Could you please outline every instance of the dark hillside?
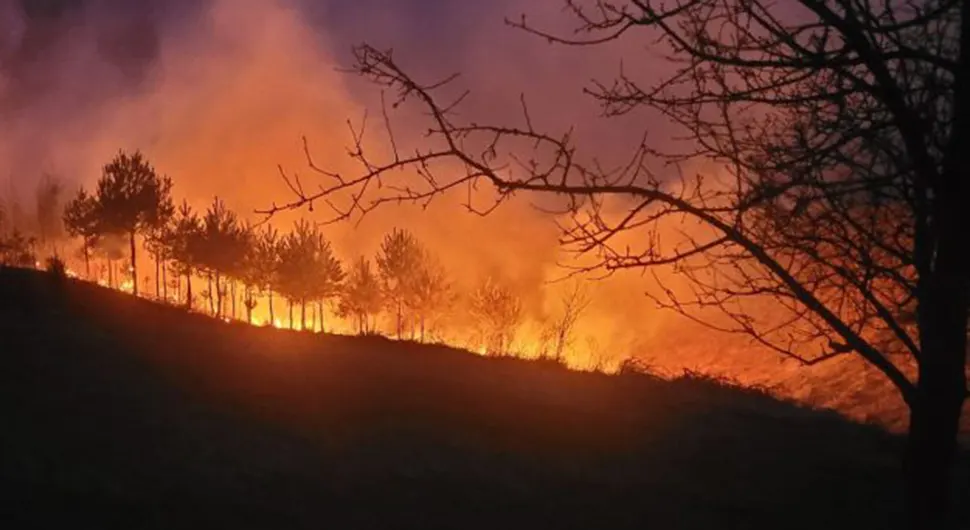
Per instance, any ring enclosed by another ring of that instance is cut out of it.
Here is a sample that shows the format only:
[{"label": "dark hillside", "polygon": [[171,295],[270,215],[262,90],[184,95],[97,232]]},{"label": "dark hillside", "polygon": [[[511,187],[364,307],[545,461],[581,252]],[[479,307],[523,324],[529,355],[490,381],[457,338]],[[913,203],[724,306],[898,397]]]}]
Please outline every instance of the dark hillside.
[{"label": "dark hillside", "polygon": [[895,528],[902,507],[897,460],[900,440],[873,428],[704,380],[665,382],[645,376],[611,376],[570,372],[547,363],[485,358],[447,348],[364,338],[312,335],[224,323],[79,282],[56,283],[40,272],[0,271],[0,487],[0,525],[4,528],[521,528],[532,529],[688,528]]}]

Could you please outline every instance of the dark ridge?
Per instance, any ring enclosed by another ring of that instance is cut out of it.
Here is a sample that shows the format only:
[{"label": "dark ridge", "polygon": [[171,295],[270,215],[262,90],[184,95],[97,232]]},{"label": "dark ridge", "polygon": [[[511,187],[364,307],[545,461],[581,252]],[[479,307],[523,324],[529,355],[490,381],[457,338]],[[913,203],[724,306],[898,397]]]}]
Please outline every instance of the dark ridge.
[{"label": "dark ridge", "polygon": [[611,376],[571,372],[549,363],[487,358],[445,347],[396,342],[378,337],[327,336],[228,324],[83,283],[54,279],[43,272],[0,270],[0,409],[4,423],[0,436],[0,519],[6,528],[525,528],[529,529],[896,528],[903,517],[898,458],[902,440],[874,427],[850,423],[832,413],[819,412],[706,380],[667,382],[644,375]]}]

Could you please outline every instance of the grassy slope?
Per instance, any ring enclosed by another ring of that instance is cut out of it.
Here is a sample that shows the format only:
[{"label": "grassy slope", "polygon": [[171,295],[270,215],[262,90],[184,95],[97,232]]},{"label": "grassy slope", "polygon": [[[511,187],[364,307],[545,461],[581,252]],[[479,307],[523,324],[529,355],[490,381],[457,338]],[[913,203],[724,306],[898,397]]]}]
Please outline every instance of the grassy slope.
[{"label": "grassy slope", "polygon": [[444,348],[392,342],[384,339],[317,336],[225,324],[80,283],[58,289],[42,275],[23,271],[0,272],[0,486],[12,493],[0,497],[0,521],[13,521],[13,527],[229,528],[530,528],[893,528],[901,509],[897,455],[901,441],[876,429],[703,381],[664,382],[641,376],[614,377],[568,372],[547,364],[485,358]]}]

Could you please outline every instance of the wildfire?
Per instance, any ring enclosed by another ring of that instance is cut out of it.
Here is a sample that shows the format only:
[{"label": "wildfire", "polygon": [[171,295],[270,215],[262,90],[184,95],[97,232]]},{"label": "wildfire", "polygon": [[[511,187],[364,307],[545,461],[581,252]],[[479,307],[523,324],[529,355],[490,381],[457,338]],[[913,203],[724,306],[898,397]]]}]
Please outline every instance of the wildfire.
[{"label": "wildfire", "polygon": [[284,329],[283,322],[278,318],[271,320],[267,318],[263,322],[263,326],[268,327],[272,327],[278,329]]}]

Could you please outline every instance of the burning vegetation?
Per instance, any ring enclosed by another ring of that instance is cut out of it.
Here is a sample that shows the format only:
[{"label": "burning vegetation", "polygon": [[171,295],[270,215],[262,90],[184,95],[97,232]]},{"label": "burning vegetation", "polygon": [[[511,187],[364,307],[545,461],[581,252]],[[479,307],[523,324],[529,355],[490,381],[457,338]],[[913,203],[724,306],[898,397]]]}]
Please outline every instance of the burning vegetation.
[{"label": "burning vegetation", "polygon": [[[342,260],[322,227],[301,218],[285,231],[270,223],[247,221],[218,197],[202,212],[183,201],[176,206],[172,180],[159,174],[143,154],[120,152],[104,168],[93,192],[82,187],[64,202],[61,184],[50,177],[44,181],[37,205],[38,220],[46,220],[36,236],[28,237],[18,228],[11,228],[4,239],[3,264],[17,266],[41,266],[38,259],[65,264],[65,274],[105,286],[204,313],[219,319],[294,330],[351,334],[382,334],[399,339],[450,344],[487,355],[551,358],[578,369],[615,370],[620,366],[582,350],[594,341],[577,337],[577,325],[589,301],[585,289],[577,283],[558,312],[540,321],[527,313],[524,301],[512,282],[498,274],[484,275],[467,286],[456,281],[434,251],[405,228],[396,228],[384,235],[374,256],[358,255]],[[52,235],[69,234],[68,240]],[[141,261],[150,258],[150,268]]]}]

